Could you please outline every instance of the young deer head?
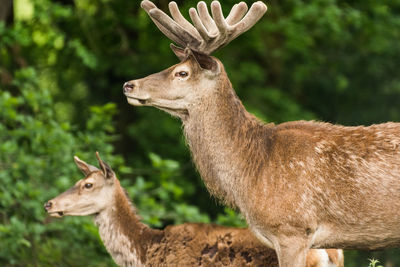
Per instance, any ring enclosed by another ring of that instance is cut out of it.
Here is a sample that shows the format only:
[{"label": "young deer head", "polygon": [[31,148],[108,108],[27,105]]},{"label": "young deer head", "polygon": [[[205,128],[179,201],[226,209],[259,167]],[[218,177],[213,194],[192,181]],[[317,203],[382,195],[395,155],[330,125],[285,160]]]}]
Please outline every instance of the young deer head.
[{"label": "young deer head", "polygon": [[101,160],[98,152],[96,154],[101,170],[95,167],[86,163],[75,156],[74,160],[79,169],[83,172],[86,177],[78,181],[74,186],[55,198],[45,203],[44,207],[50,216],[57,217],[61,217],[66,215],[75,216],[81,216],[97,214],[106,208],[112,200],[114,187],[114,183],[117,181],[114,173],[110,167],[106,163]]}]

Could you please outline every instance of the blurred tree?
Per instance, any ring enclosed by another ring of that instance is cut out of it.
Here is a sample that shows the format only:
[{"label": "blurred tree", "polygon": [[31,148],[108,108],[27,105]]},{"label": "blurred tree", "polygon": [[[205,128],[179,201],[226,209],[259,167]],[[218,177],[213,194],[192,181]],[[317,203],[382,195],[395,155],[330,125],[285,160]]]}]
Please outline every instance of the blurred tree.
[{"label": "blurred tree", "polygon": [[11,0],[0,0],[0,7],[1,5],[2,9],[0,9],[0,21],[6,22],[8,24],[12,23],[13,19],[13,1]]}]

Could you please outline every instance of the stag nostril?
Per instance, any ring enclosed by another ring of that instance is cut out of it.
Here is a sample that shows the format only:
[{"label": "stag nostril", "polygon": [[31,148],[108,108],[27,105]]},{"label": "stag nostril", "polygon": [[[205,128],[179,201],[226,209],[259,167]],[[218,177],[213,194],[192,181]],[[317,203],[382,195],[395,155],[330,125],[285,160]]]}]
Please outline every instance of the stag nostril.
[{"label": "stag nostril", "polygon": [[131,82],[127,82],[125,83],[124,83],[123,87],[123,91],[124,93],[128,93],[134,89],[134,84]]},{"label": "stag nostril", "polygon": [[50,208],[51,210],[52,204],[52,202],[48,202],[44,204],[44,208],[47,212]]}]

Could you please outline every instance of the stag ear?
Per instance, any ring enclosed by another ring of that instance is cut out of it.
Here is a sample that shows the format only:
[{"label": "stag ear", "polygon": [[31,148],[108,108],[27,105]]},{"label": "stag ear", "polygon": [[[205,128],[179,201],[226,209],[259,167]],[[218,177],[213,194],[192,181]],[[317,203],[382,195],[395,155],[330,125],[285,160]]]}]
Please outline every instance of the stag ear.
[{"label": "stag ear", "polygon": [[74,156],[74,160],[78,168],[82,171],[85,176],[89,175],[91,172],[98,171],[99,169],[92,165],[88,164],[80,159],[76,156]]},{"label": "stag ear", "polygon": [[192,57],[198,64],[202,69],[209,70],[215,72],[219,72],[219,66],[217,61],[212,57],[203,53],[198,52],[193,50],[188,47],[184,49],[173,44],[170,44],[171,49],[180,60],[183,61],[187,59]]},{"label": "stag ear", "polygon": [[187,54],[185,50],[185,49],[182,48],[175,45],[171,43],[170,46],[170,47],[174,53],[179,59],[181,61],[182,61],[187,58]]},{"label": "stag ear", "polygon": [[98,161],[102,171],[104,175],[105,178],[106,176],[106,179],[109,179],[114,177],[114,173],[110,166],[108,164],[101,160],[100,155],[99,157],[99,152],[96,152],[96,157]]},{"label": "stag ear", "polygon": [[214,73],[219,73],[219,65],[217,61],[211,56],[199,52],[193,51],[191,49],[191,53],[201,68],[205,70],[209,70],[213,72]]}]

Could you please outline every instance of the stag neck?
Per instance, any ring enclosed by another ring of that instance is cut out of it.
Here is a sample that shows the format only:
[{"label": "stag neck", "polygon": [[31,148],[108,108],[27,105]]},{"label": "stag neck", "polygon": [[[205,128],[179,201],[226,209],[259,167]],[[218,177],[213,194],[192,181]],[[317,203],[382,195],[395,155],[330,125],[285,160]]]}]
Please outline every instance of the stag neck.
[{"label": "stag neck", "polygon": [[116,187],[114,191],[113,202],[110,206],[95,216],[95,222],[99,229],[99,234],[107,250],[111,255],[115,262],[120,266],[146,266],[146,253],[148,249],[153,243],[158,242],[162,237],[162,232],[158,230],[153,230],[141,222],[137,215],[133,206],[127,197],[122,187],[120,186],[118,181],[116,181]]},{"label": "stag neck", "polygon": [[241,207],[240,203],[244,196],[251,180],[260,175],[268,158],[268,148],[272,139],[274,129],[273,125],[264,124],[246,110],[234,91],[227,77],[220,80],[216,89],[216,94],[203,100],[189,110],[189,116],[183,122],[185,135],[195,163],[210,192],[215,195],[229,205]]}]

